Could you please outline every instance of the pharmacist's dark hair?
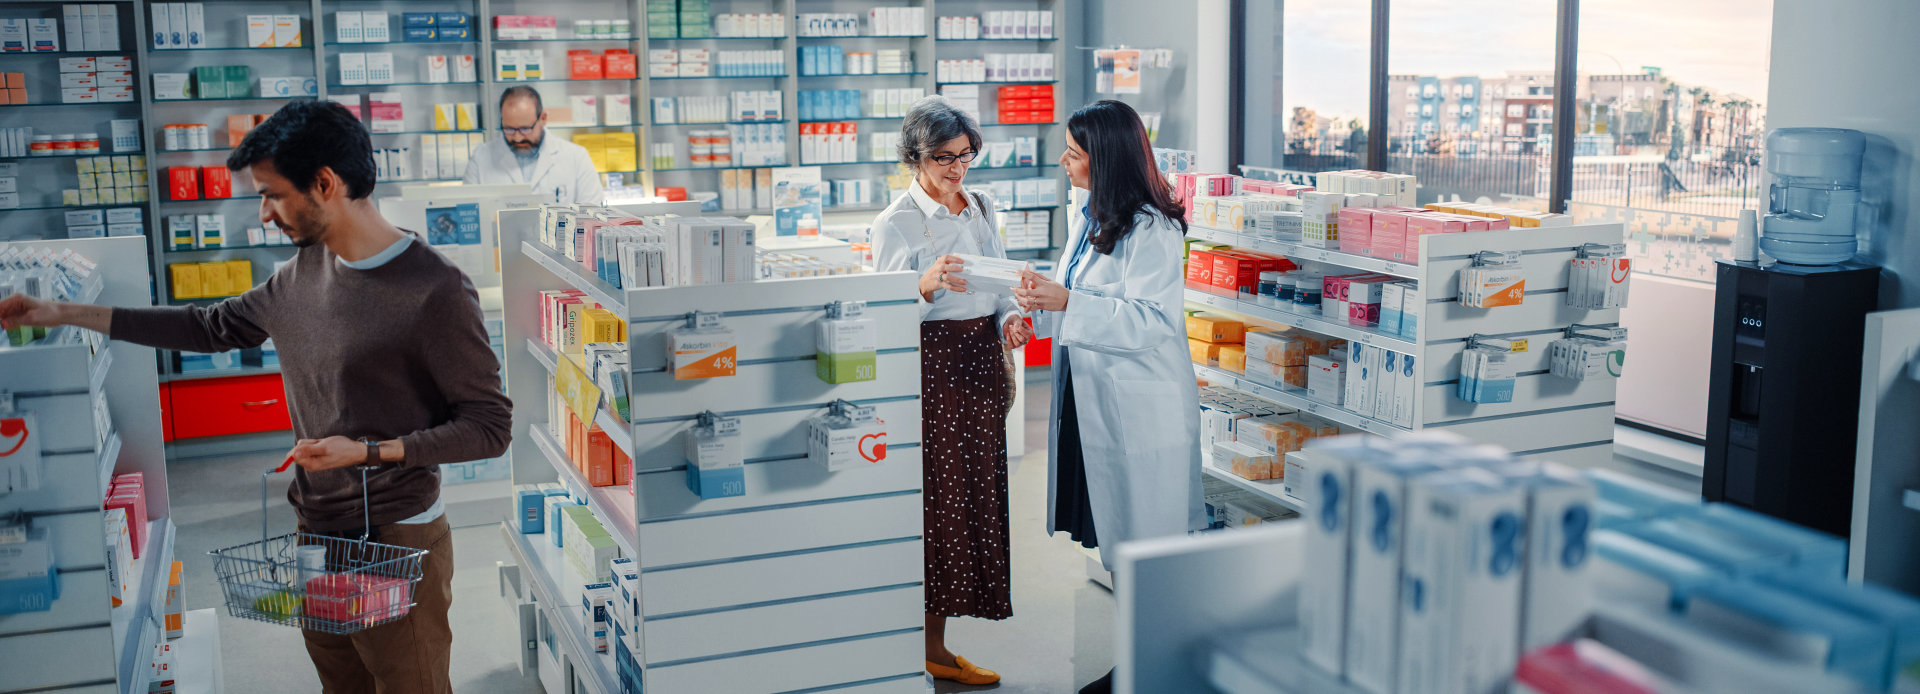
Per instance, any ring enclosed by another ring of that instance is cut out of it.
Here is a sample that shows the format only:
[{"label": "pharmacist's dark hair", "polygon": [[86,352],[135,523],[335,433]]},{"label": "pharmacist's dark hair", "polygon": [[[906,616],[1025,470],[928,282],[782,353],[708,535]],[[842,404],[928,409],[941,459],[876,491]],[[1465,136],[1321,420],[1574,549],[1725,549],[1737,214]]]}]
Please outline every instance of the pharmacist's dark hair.
[{"label": "pharmacist's dark hair", "polygon": [[543,100],[539,92],[531,86],[519,85],[508,88],[504,91],[500,100],[500,108],[503,112],[507,104],[513,99],[531,99],[536,111],[536,116],[544,112]]},{"label": "pharmacist's dark hair", "polygon": [[982,145],[982,137],[977,123],[971,115],[955,106],[943,96],[935,95],[918,100],[911,108],[902,124],[901,137],[897,150],[901,162],[916,171],[948,142],[959,137],[966,137],[972,150],[978,153]]},{"label": "pharmacist's dark hair", "polygon": [[1110,255],[1117,244],[1133,231],[1137,212],[1159,213],[1176,224],[1185,235],[1185,206],[1174,199],[1171,188],[1157,167],[1145,126],[1136,112],[1124,102],[1104,100],[1080,108],[1067,120],[1068,131],[1089,159],[1090,213],[1100,229],[1091,242],[1097,252]]},{"label": "pharmacist's dark hair", "polygon": [[354,114],[341,104],[326,100],[300,99],[290,102],[252,130],[226,159],[227,168],[235,171],[263,162],[270,162],[278,174],[286,178],[302,193],[308,192],[323,168],[330,169],[346,184],[348,199],[365,199],[373,193],[376,177],[369,132]]}]

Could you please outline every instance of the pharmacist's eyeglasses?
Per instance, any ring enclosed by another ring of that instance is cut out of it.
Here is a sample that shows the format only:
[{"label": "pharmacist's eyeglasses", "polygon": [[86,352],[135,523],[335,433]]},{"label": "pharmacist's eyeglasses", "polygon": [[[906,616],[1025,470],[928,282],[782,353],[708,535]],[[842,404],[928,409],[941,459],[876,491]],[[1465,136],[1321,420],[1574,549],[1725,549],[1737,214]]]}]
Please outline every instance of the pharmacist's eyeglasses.
[{"label": "pharmacist's eyeglasses", "polygon": [[531,136],[535,131],[538,126],[538,125],[521,128],[501,127],[501,132],[506,135],[518,135],[524,137]]},{"label": "pharmacist's eyeglasses", "polygon": [[977,157],[978,151],[970,150],[960,154],[939,155],[930,157],[930,160],[941,166],[950,166],[956,162],[970,163]]}]

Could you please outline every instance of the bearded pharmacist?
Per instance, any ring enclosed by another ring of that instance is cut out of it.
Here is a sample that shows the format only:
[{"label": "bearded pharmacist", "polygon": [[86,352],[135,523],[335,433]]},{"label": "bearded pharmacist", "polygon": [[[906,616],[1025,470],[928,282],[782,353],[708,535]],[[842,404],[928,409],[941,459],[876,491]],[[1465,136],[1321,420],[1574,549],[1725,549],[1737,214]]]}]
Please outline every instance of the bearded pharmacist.
[{"label": "bearded pharmacist", "polygon": [[[369,198],[375,183],[369,134],[348,110],[332,101],[302,100],[291,102],[255,129],[227,159],[229,169],[249,169],[263,199],[259,219],[276,223],[300,247],[292,260],[260,286],[211,307],[116,308],[47,302],[16,295],[0,301],[0,325],[74,325],[132,342],[174,350],[212,352],[254,347],[271,337],[279,348],[287,400],[298,442],[290,455],[299,466],[288,494],[303,531],[357,539],[363,533],[363,510],[369,517],[372,541],[428,550],[409,615],[349,636],[304,631],[306,646],[327,692],[449,692],[451,539],[440,499],[439,464],[495,458],[509,445],[512,408],[501,387],[474,285],[461,271],[415,236],[384,221]],[[371,466],[362,490],[360,465]]]},{"label": "bearded pharmacist", "polygon": [[529,184],[541,203],[599,205],[604,202],[604,187],[586,149],[569,141],[548,137],[546,112],[540,93],[531,87],[522,85],[505,89],[500,101],[501,137],[488,140],[471,154],[463,180],[464,184]]}]

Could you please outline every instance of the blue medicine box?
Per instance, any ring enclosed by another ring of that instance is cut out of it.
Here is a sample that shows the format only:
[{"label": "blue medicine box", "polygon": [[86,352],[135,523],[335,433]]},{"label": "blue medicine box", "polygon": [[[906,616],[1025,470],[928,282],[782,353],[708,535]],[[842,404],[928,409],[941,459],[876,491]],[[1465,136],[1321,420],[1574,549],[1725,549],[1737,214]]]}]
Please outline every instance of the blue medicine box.
[{"label": "blue medicine box", "polygon": [[407,28],[420,27],[432,27],[437,25],[438,13],[430,12],[406,12],[402,14],[403,20],[402,25]]},{"label": "blue medicine box", "polygon": [[516,515],[520,532],[524,534],[542,534],[545,528],[545,504],[546,494],[537,488],[528,485],[515,489],[516,507],[517,511]]},{"label": "blue medicine box", "polygon": [[409,26],[404,28],[403,38],[404,42],[437,42],[439,37],[437,28],[432,26]]}]

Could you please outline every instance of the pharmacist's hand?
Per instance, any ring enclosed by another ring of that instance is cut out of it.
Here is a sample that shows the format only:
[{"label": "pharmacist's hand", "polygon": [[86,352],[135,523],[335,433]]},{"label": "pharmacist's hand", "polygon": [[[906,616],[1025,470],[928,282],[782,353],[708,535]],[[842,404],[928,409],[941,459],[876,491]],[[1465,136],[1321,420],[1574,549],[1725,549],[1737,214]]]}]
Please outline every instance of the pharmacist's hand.
[{"label": "pharmacist's hand", "polygon": [[1021,285],[1014,290],[1017,301],[1022,310],[1029,312],[1040,310],[1051,311],[1066,311],[1070,292],[1063,286],[1044,276],[1029,269],[1023,269]]},{"label": "pharmacist's hand", "polygon": [[1009,318],[1003,326],[1003,336],[1009,346],[1015,349],[1024,347],[1034,336],[1033,329],[1022,316],[1015,315]]},{"label": "pharmacist's hand", "polygon": [[946,290],[963,293],[967,291],[967,281],[957,275],[964,270],[964,263],[959,257],[949,254],[940,257],[923,275],[919,282],[919,291],[925,301],[932,302],[934,292],[941,290]]},{"label": "pharmacist's hand", "polygon": [[49,327],[59,325],[58,309],[56,303],[38,299],[21,294],[14,294],[0,300],[0,328],[12,330],[22,326]]},{"label": "pharmacist's hand", "polygon": [[354,466],[365,463],[367,456],[367,447],[365,443],[341,436],[335,436],[322,439],[300,439],[289,455],[308,473]]}]

